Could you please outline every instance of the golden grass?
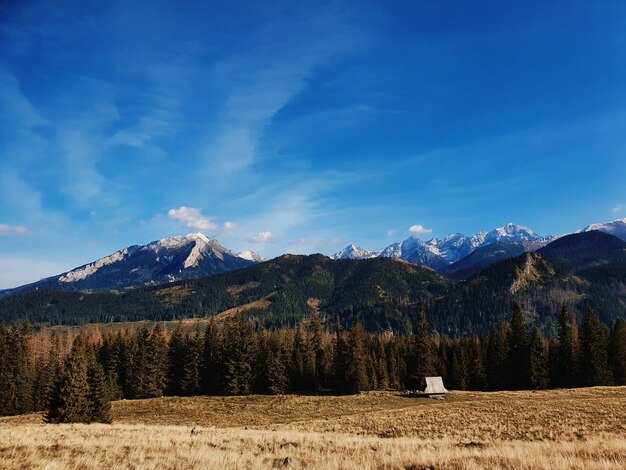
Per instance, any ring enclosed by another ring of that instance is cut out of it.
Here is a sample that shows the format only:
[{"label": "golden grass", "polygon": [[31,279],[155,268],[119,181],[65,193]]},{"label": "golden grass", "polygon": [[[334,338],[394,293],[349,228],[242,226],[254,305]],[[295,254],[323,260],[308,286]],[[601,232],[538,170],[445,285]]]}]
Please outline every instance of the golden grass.
[{"label": "golden grass", "polygon": [[265,309],[271,305],[271,301],[269,299],[275,294],[271,294],[261,299],[257,300],[220,312],[213,316],[214,320],[218,321],[223,320],[234,317],[239,314],[254,309]]},{"label": "golden grass", "polygon": [[[113,408],[114,425],[43,425],[39,414],[0,419],[0,468],[62,469],[66,468],[229,469],[277,468],[344,469],[473,469],[482,468],[531,469],[571,468],[600,469],[626,468],[626,387],[599,387],[590,389],[489,393],[453,392],[443,401],[413,397],[391,392],[375,392],[353,396],[276,396],[167,398],[115,402]],[[190,436],[192,425],[200,429],[201,435]]]}]

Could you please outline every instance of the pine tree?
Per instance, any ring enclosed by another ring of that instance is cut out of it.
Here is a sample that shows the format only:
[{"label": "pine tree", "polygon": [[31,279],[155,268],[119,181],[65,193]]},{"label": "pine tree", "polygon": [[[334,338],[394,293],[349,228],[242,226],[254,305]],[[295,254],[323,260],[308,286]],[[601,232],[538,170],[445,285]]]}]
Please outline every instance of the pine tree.
[{"label": "pine tree", "polygon": [[451,388],[457,390],[467,390],[467,374],[465,354],[461,345],[456,345],[453,350],[450,363],[449,370]]},{"label": "pine tree", "polygon": [[387,369],[389,377],[389,387],[393,390],[398,390],[402,389],[403,385],[401,377],[401,371],[402,367],[400,363],[400,356],[395,337],[389,343],[386,349],[387,355]]},{"label": "pine tree", "polygon": [[509,327],[505,322],[500,328],[494,328],[490,333],[487,339],[488,343],[487,347],[486,368],[490,390],[503,390],[507,388],[509,383],[509,377],[507,359],[509,356],[508,343]]},{"label": "pine tree", "polygon": [[275,395],[278,394],[283,394],[287,392],[289,381],[286,364],[286,353],[280,344],[270,344],[268,350],[267,372],[268,384],[268,393]]},{"label": "pine tree", "polygon": [[390,383],[389,379],[387,355],[384,339],[381,335],[378,335],[376,342],[377,348],[375,362],[376,360],[376,373],[378,380],[377,388],[380,389],[385,390],[389,389]]},{"label": "pine tree", "polygon": [[540,333],[538,329],[535,327],[532,332],[529,350],[529,384],[532,389],[538,390],[547,388],[549,384],[549,371],[548,367],[549,363],[548,356],[548,352]]},{"label": "pine tree", "polygon": [[120,355],[122,339],[121,334],[114,335],[110,334],[105,336],[99,350],[99,360],[103,367],[111,400],[122,399],[122,389],[120,385]]},{"label": "pine tree", "polygon": [[434,375],[435,371],[434,366],[434,358],[432,341],[428,331],[428,325],[425,311],[423,305],[420,308],[419,317],[413,337],[412,347],[413,353],[411,358],[407,362],[411,370],[409,374],[409,387],[419,389],[423,389],[425,385],[425,377]]},{"label": "pine tree", "polygon": [[120,355],[120,380],[124,398],[128,398],[132,399],[139,398],[143,398],[145,372],[143,368],[145,360],[145,342],[147,339],[148,331],[144,327],[138,330],[129,332],[124,338],[121,344]]},{"label": "pine tree", "polygon": [[511,330],[509,336],[509,354],[508,359],[510,375],[510,384],[513,389],[521,390],[527,388],[528,384],[528,341],[526,327],[522,312],[518,304],[514,304],[511,324]]},{"label": "pine tree", "polygon": [[88,362],[86,341],[82,334],[75,338],[70,355],[66,360],[64,370],[56,384],[51,397],[44,420],[49,423],[89,422],[90,418],[89,388],[88,377]]},{"label": "pine tree", "polygon": [[192,335],[190,334],[186,334],[184,342],[184,359],[183,372],[180,383],[180,390],[183,395],[191,396],[200,392],[200,359],[202,342],[199,334]]},{"label": "pine tree", "polygon": [[162,397],[167,384],[167,354],[168,350],[167,343],[161,325],[156,323],[146,340],[144,351],[145,352],[143,368],[145,375],[143,396],[148,397]]},{"label": "pine tree", "polygon": [[313,384],[314,390],[319,390],[327,384],[327,375],[326,366],[327,362],[326,353],[324,349],[322,340],[323,328],[321,316],[318,310],[316,308],[311,316],[310,331],[310,350],[313,355],[312,374]]},{"label": "pine tree", "polygon": [[8,346],[8,335],[2,318],[0,318],[0,415],[5,415],[12,414],[10,408],[10,399],[13,375],[12,372],[12,358]]},{"label": "pine tree", "polygon": [[88,422],[111,423],[110,413],[111,409],[110,396],[104,371],[99,361],[93,360],[88,369],[88,380],[89,390],[88,395],[89,409]]},{"label": "pine tree", "polygon": [[221,350],[221,343],[219,333],[219,329],[212,316],[207,325],[204,335],[204,340],[202,361],[201,368],[201,381],[204,392],[209,394],[216,393],[221,389],[220,379],[222,371]]},{"label": "pine tree", "polygon": [[367,372],[367,357],[365,347],[365,331],[363,327],[359,316],[356,316],[349,336],[348,347],[347,380],[347,387],[349,392],[354,393],[370,389]]},{"label": "pine tree", "polygon": [[181,320],[179,321],[173,332],[169,342],[168,361],[168,369],[167,380],[168,384],[167,388],[170,395],[183,395],[182,385],[185,364],[186,348],[185,337]]},{"label": "pine tree", "polygon": [[591,309],[587,309],[583,319],[580,331],[581,380],[583,385],[587,386],[602,385],[612,385],[612,374],[609,369],[608,362],[608,333],[607,329],[601,322],[599,318]]},{"label": "pine tree", "polygon": [[610,362],[614,377],[615,385],[626,385],[626,321],[620,318],[616,322],[611,332],[609,349],[610,353]]},{"label": "pine tree", "polygon": [[333,346],[333,356],[334,386],[337,391],[344,393],[348,393],[350,390],[350,385],[348,381],[349,351],[349,346],[348,335],[343,331],[339,319],[337,319],[336,324],[335,336]]},{"label": "pine tree", "polygon": [[483,358],[483,354],[480,339],[476,336],[469,341],[469,365],[468,370],[469,380],[469,388],[472,390],[488,390],[488,384]]},{"label": "pine tree", "polygon": [[241,314],[234,319],[226,323],[224,327],[224,359],[225,365],[224,384],[226,393],[235,395],[250,394],[252,383],[252,349],[253,339],[250,321]]},{"label": "pine tree", "polygon": [[2,329],[4,331],[2,343],[3,355],[0,365],[0,414],[6,415],[21,414],[33,411],[33,393],[34,371],[29,344],[31,333],[28,323],[24,323],[19,326],[15,324],[11,325],[8,330]]},{"label": "pine tree", "polygon": [[34,409],[38,411],[45,410],[47,406],[54,384],[54,382],[60,371],[59,344],[59,336],[53,335],[51,339],[51,347],[47,359],[40,364],[37,370],[34,389]]},{"label": "pine tree", "polygon": [[559,347],[558,374],[557,385],[564,387],[571,387],[575,385],[575,380],[577,368],[576,365],[576,353],[575,349],[572,325],[572,318],[568,311],[567,305],[563,303],[559,316]]},{"label": "pine tree", "polygon": [[296,328],[296,332],[294,338],[292,364],[292,383],[295,390],[305,390],[310,388],[310,377],[307,376],[307,362],[309,358],[309,348],[306,339],[306,337],[302,323],[300,321]]}]

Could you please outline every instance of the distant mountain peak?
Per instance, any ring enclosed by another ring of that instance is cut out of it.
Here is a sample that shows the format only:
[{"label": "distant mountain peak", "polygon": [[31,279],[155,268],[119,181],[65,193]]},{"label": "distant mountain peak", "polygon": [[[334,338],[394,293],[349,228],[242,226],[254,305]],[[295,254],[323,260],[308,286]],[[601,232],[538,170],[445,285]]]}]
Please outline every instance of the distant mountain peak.
[{"label": "distant mountain peak", "polygon": [[373,251],[365,249],[353,244],[350,244],[343,249],[331,256],[331,258],[336,259],[366,259],[373,258],[378,256],[378,252]]},{"label": "distant mountain peak", "polygon": [[263,262],[268,261],[268,258],[249,250],[245,250],[238,253],[237,254],[238,257],[248,260],[258,262]]},{"label": "distant mountain peak", "polygon": [[115,289],[124,289],[149,285],[157,285],[177,280],[204,277],[246,267],[267,259],[252,252],[243,252],[238,255],[225,248],[216,240],[208,238],[205,234],[197,232],[182,236],[175,236],[153,241],[144,245],[134,245],[117,251],[112,254],[59,275],[48,278],[26,286],[18,287],[13,291],[22,291],[41,287],[60,290],[81,291],[99,291]]},{"label": "distant mountain peak", "polygon": [[626,218],[621,218],[605,223],[598,223],[592,224],[586,227],[578,232],[585,232],[595,230],[601,231],[615,236],[625,241],[626,241]]}]

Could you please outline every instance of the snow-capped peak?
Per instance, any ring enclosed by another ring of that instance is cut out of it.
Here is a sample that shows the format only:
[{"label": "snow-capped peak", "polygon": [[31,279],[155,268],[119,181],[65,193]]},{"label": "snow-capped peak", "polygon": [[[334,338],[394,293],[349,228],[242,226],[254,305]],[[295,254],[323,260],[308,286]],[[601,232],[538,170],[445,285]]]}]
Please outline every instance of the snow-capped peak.
[{"label": "snow-capped peak", "polygon": [[207,236],[202,233],[198,232],[194,232],[196,233],[191,233],[186,236],[187,239],[201,240],[206,243],[208,243],[211,241]]},{"label": "snow-capped peak", "polygon": [[605,232],[615,236],[622,239],[622,240],[626,241],[626,218],[622,218],[605,223],[598,223],[592,224],[586,227],[578,232],[584,232],[593,230],[597,230]]},{"label": "snow-capped peak", "polygon": [[540,238],[537,234],[527,227],[511,223],[507,223],[506,225],[497,228],[485,233],[481,232],[475,235],[481,235],[484,233],[484,237],[482,242],[479,246],[496,243],[502,241],[533,241]]},{"label": "snow-capped peak", "polygon": [[248,250],[244,250],[236,254],[237,256],[246,260],[259,262],[263,262],[268,260],[269,259],[252,251]]},{"label": "snow-capped peak", "polygon": [[367,259],[376,257],[378,254],[378,252],[374,252],[370,250],[362,248],[353,244],[346,247],[333,255],[332,256],[333,259]]}]

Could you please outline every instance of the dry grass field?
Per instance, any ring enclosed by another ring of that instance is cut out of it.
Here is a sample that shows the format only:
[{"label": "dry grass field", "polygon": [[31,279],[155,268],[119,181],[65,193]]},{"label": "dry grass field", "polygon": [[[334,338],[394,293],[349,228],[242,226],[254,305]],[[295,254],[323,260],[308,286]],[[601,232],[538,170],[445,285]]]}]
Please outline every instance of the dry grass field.
[{"label": "dry grass field", "polygon": [[[565,468],[603,469],[626,468],[626,387],[598,387],[600,388],[531,392],[506,392],[488,393],[454,392],[442,401],[409,396],[391,392],[375,392],[352,396],[277,396],[165,398],[113,403],[113,425],[43,425],[39,414],[0,419],[0,468],[51,469],[77,468],[82,469],[251,469],[260,468],[361,469],[474,469],[479,468],[542,469]],[[200,435],[190,436],[192,426],[200,430]]]}]

